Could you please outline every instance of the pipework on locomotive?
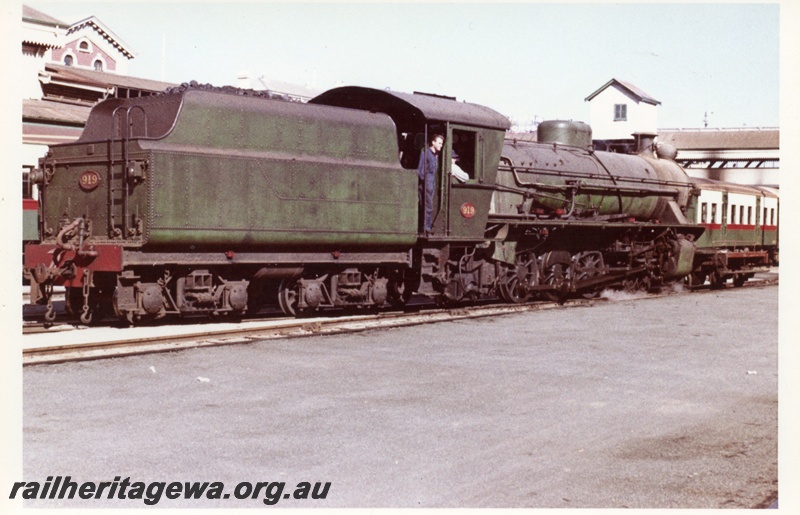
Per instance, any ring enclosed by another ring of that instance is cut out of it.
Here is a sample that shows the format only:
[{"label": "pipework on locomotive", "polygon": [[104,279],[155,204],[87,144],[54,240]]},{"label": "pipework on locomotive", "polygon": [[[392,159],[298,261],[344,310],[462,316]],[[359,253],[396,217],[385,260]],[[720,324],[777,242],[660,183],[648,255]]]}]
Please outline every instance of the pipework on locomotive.
[{"label": "pipework on locomotive", "polygon": [[[590,126],[579,122],[542,122],[537,143],[506,138],[509,119],[489,108],[443,96],[352,87],[334,88],[303,104],[265,94],[187,85],[150,97],[105,100],[94,107],[80,140],[52,146],[31,176],[41,189],[38,223],[40,241],[25,245],[24,269],[31,282],[31,302],[49,305],[47,318],[53,320],[52,286],[65,285],[68,310],[86,324],[98,319],[105,309],[131,324],[171,315],[240,316],[260,303],[274,303],[290,317],[332,308],[402,306],[416,293],[448,305],[493,297],[517,304],[538,296],[562,300],[572,295],[593,296],[606,287],[650,290],[697,274],[698,242],[706,227],[696,220],[698,189],[674,159],[674,150],[654,144],[654,134],[638,134],[639,154],[627,155],[593,151]],[[416,166],[421,150],[433,130],[445,135],[435,191],[432,235],[421,233]],[[450,156],[456,151],[469,178],[463,183],[450,178]]]}]

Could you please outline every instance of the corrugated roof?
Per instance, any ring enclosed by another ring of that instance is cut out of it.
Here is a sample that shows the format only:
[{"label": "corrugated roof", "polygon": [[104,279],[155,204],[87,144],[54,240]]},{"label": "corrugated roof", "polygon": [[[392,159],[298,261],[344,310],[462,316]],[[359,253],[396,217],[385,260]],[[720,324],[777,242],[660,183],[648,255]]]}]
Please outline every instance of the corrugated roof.
[{"label": "corrugated roof", "polygon": [[680,150],[741,149],[779,149],[780,132],[778,128],[754,128],[752,129],[698,129],[658,130],[658,138],[660,142],[669,144]]},{"label": "corrugated roof", "polygon": [[23,110],[22,114],[23,120],[55,122],[85,125],[92,107],[62,103],[44,100],[24,99],[23,102]]},{"label": "corrugated roof", "polygon": [[51,73],[51,79],[53,80],[100,87],[114,86],[119,87],[154,92],[161,91],[168,88],[176,86],[177,84],[108,73],[62,65],[49,64],[45,66],[45,71]]},{"label": "corrugated roof", "polygon": [[638,101],[648,103],[654,105],[659,105],[662,103],[657,100],[636,86],[628,82],[619,80],[614,77],[605,84],[587,97],[586,97],[585,101],[589,101],[591,100],[600,93],[609,87],[615,84],[628,91],[632,96],[636,97]]}]

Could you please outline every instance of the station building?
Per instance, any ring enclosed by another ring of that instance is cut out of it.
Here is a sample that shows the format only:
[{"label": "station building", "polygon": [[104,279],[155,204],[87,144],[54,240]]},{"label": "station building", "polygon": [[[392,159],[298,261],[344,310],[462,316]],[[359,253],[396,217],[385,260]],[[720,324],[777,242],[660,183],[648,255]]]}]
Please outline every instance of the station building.
[{"label": "station building", "polygon": [[655,133],[658,142],[670,144],[678,150],[676,161],[680,163],[691,177],[717,180],[745,185],[764,186],[777,188],[779,184],[779,146],[780,132],[778,128],[714,128],[658,129],[658,107],[662,103],[631,83],[616,79],[612,79],[588,96],[585,101],[590,102],[590,117],[595,149],[615,152],[633,152],[635,147],[632,133]]}]

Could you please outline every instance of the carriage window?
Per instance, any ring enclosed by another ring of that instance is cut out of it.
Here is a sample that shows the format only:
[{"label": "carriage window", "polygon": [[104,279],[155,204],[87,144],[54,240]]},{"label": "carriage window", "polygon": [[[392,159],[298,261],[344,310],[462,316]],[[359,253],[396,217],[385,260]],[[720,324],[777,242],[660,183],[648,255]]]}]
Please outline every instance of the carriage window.
[{"label": "carriage window", "polygon": [[707,219],[707,210],[708,206],[706,202],[701,203],[701,217],[700,222],[702,223],[706,223]]},{"label": "carriage window", "polygon": [[711,214],[711,218],[710,223],[716,223],[717,219],[716,220],[717,214],[717,205],[716,203],[712,203]]},{"label": "carriage window", "polygon": [[747,223],[748,225],[752,225],[752,207],[750,206],[748,206],[747,217]]},{"label": "carriage window", "polygon": [[737,212],[736,207],[737,206],[733,205],[731,207],[731,215],[730,224],[736,224],[736,216]]},{"label": "carriage window", "polygon": [[766,207],[763,210],[763,216],[761,220],[761,225],[763,225],[767,224],[767,220],[768,210]]},{"label": "carriage window", "polygon": [[776,209],[772,208],[770,210],[770,225],[775,225],[775,210]]}]

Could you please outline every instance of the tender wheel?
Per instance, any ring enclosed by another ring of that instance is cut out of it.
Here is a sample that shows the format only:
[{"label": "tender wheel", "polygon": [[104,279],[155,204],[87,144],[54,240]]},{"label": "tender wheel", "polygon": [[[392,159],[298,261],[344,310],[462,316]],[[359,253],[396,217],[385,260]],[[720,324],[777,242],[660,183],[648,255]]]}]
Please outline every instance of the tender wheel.
[{"label": "tender wheel", "polygon": [[744,274],[739,274],[741,275],[736,275],[733,280],[733,285],[736,287],[742,287],[748,279],[748,276]]},{"label": "tender wheel", "polygon": [[298,302],[298,283],[296,279],[284,279],[280,284],[278,291],[278,302],[281,309],[286,316],[298,317],[297,300]]},{"label": "tender wheel", "polygon": [[500,280],[499,287],[500,297],[507,302],[516,303],[522,303],[528,301],[532,295],[532,288],[538,284],[538,268],[536,258],[533,253],[526,252],[518,255],[515,267],[507,269],[507,275]]},{"label": "tender wheel", "polygon": [[405,306],[412,297],[414,289],[400,274],[392,274],[387,284],[387,300],[392,307],[401,308]]},{"label": "tender wheel", "polygon": [[387,300],[392,307],[401,308],[407,304],[412,295],[412,291],[403,283],[395,284],[390,286]]}]

